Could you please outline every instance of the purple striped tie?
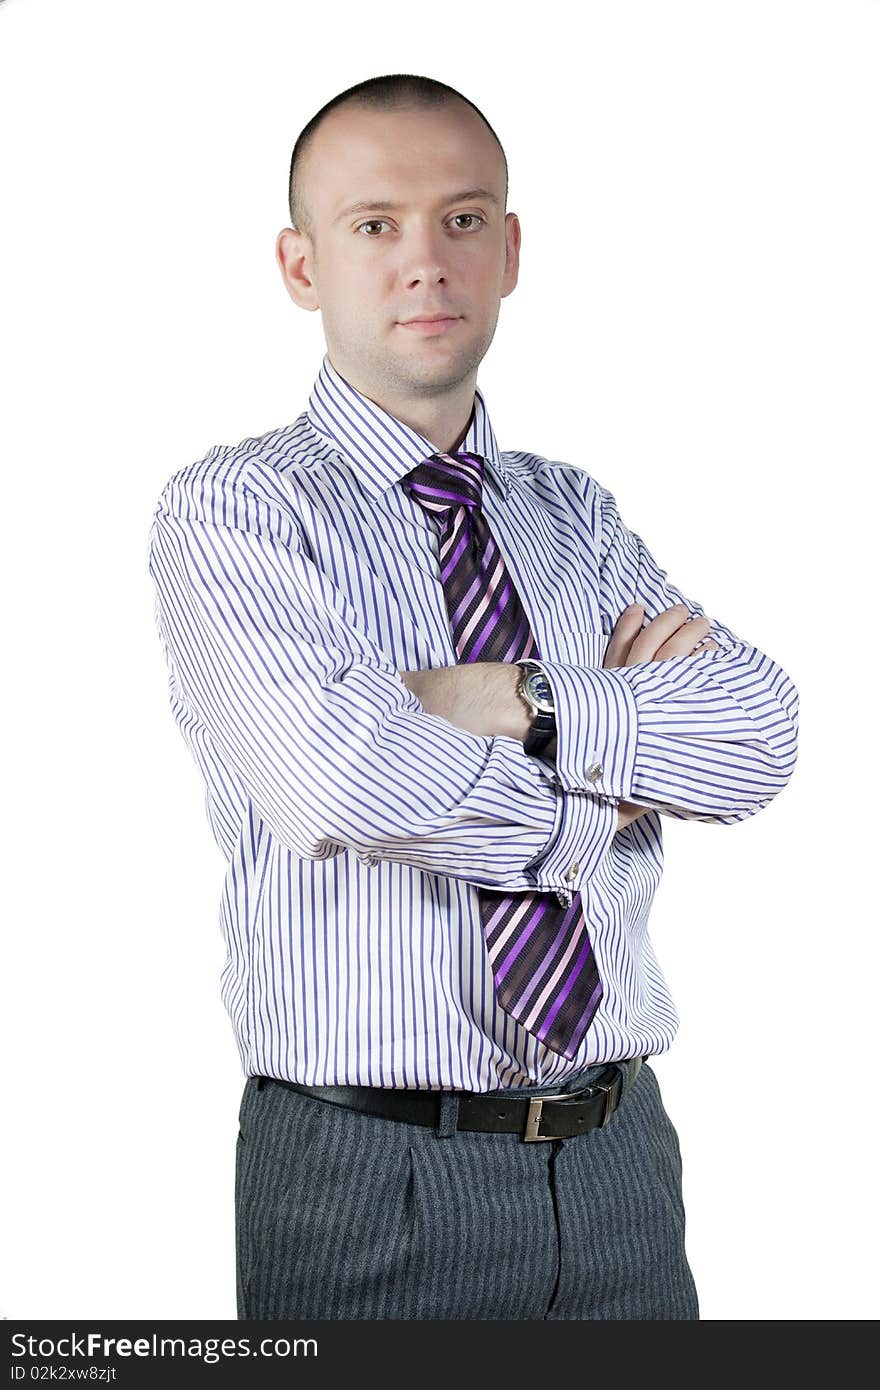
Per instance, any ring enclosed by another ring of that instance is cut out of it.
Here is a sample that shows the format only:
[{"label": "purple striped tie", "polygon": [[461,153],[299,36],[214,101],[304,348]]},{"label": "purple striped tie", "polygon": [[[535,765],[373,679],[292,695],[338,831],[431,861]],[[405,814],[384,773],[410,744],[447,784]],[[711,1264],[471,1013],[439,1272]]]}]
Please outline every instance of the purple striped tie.
[{"label": "purple striped tie", "polygon": [[[481,917],[499,1005],[546,1046],[572,1060],[603,996],[579,892],[572,893],[570,904],[563,909],[555,892],[504,893],[479,887],[478,894]],[[439,556],[441,575],[453,638],[460,662],[507,662],[540,655],[523,608],[482,511],[483,458],[475,453],[434,454],[401,479],[404,486],[426,510],[437,515],[440,522]]]}]

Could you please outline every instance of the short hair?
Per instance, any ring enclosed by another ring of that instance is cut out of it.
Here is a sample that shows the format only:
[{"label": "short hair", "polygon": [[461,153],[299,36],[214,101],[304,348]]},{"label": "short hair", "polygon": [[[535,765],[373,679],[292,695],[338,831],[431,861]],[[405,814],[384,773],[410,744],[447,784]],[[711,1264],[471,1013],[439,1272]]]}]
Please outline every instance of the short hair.
[{"label": "short hair", "polygon": [[458,99],[469,105],[486,125],[496,142],[501,153],[505,172],[504,206],[506,211],[508,188],[508,167],[505,152],[496,133],[484,115],[474,103],[451,86],[431,78],[414,74],[396,73],[369,78],[339,93],[325,104],[307,123],[296,140],[291,157],[288,187],[288,198],[291,223],[294,229],[304,232],[314,243],[315,229],[301,192],[299,175],[303,157],[321,123],[333,109],[345,103],[351,103],[375,110],[440,107]]}]

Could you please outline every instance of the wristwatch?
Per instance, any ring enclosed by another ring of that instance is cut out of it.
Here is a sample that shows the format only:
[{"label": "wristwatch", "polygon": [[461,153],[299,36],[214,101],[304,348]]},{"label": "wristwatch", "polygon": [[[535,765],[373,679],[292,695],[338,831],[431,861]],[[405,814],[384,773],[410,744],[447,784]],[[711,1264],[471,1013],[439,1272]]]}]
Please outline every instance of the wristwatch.
[{"label": "wristwatch", "polygon": [[529,707],[533,717],[532,726],[523,746],[526,754],[540,754],[557,734],[554,697],[551,685],[541,665],[533,659],[521,659],[515,663],[523,669],[516,688],[517,693]]}]

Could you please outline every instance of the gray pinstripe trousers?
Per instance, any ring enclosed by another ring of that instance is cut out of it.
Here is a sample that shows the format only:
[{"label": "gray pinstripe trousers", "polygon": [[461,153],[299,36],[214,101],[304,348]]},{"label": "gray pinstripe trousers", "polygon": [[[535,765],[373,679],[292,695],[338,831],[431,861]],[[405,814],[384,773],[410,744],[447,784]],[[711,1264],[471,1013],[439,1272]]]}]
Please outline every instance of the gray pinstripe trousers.
[{"label": "gray pinstripe trousers", "polygon": [[[550,1142],[525,1144],[519,1136],[455,1131],[449,1123],[451,1098],[436,1129],[351,1111],[270,1082],[258,1089],[257,1077],[248,1077],[240,1105],[235,1178],[237,1317],[260,1319],[415,1319],[666,1320],[699,1318],[696,1288],[685,1254],[680,1152],[677,1134],[663,1106],[655,1074],[646,1062],[605,1128]],[[521,1095],[575,1090],[597,1078],[605,1068],[595,1065],[564,1083],[494,1092]]]}]

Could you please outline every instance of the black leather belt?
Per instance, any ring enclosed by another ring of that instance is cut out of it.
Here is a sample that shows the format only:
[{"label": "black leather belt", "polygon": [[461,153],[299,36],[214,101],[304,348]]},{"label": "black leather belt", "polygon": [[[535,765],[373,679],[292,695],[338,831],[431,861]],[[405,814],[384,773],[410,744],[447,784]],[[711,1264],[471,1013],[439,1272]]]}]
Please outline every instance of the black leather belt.
[{"label": "black leather belt", "polygon": [[[457,1092],[459,1101],[457,1129],[487,1133],[519,1133],[525,1142],[571,1137],[606,1125],[620,1102],[623,1089],[621,1066],[627,1067],[629,1088],[635,1080],[644,1059],[640,1057],[612,1064],[591,1084],[577,1091],[535,1096],[498,1096],[491,1093]],[[257,1077],[258,1090],[267,1084],[280,1085],[325,1102],[408,1123],[436,1127],[440,1117],[441,1096],[439,1092],[356,1086],[310,1086],[276,1078]]]}]

